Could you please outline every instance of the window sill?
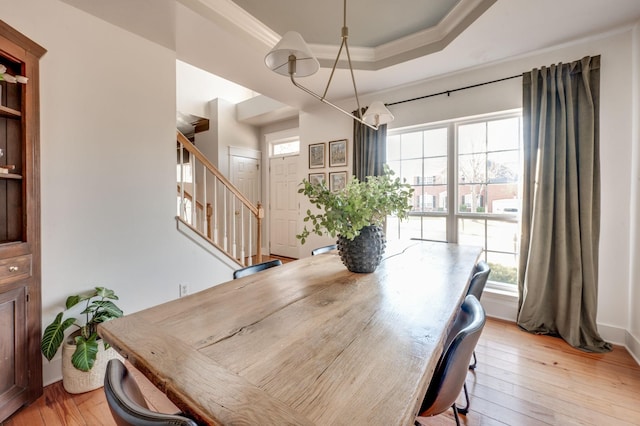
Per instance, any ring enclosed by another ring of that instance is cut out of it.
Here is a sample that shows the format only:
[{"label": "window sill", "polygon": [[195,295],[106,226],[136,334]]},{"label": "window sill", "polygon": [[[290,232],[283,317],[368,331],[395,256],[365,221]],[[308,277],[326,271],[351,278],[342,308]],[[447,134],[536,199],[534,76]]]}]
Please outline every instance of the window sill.
[{"label": "window sill", "polygon": [[513,285],[497,283],[493,283],[489,282],[486,286],[484,292],[489,293],[500,296],[516,299],[517,301],[519,294],[518,296],[518,291],[517,286]]}]

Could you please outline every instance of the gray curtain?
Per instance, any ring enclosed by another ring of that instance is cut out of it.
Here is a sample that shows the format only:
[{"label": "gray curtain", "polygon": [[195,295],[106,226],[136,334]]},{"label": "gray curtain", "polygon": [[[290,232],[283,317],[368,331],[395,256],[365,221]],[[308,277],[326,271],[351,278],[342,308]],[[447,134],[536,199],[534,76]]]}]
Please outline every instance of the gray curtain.
[{"label": "gray curtain", "polygon": [[611,346],[600,337],[596,327],[598,272],[598,249],[600,226],[599,108],[599,82],[600,56],[588,57],[570,64],[560,64],[533,70],[523,75],[524,165],[522,231],[518,284],[519,289],[518,326],[531,332],[558,335],[575,347],[586,351],[603,352],[611,350]]},{"label": "gray curtain", "polygon": [[[380,125],[376,131],[359,122],[354,119],[353,136],[353,173],[359,181],[363,181],[369,176],[380,176],[383,172],[383,166],[386,161],[386,146],[387,124]],[[359,114],[357,110],[352,113],[360,118],[365,109]]]}]

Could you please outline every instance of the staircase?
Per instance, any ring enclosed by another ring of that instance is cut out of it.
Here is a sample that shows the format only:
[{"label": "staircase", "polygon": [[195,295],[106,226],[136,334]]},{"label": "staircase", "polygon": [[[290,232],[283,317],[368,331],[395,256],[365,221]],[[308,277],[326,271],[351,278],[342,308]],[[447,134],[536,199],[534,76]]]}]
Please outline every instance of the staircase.
[{"label": "staircase", "polygon": [[202,237],[240,266],[248,266],[262,261],[262,220],[265,212],[259,202],[256,206],[249,200],[197,149],[195,145],[178,130],[177,135],[178,160],[177,183],[177,220]]}]

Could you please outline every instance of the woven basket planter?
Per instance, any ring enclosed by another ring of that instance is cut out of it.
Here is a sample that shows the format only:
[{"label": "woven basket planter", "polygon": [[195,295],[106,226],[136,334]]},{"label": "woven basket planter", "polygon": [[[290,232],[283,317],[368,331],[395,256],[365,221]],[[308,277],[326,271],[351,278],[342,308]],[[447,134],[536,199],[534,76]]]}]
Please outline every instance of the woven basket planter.
[{"label": "woven basket planter", "polygon": [[76,347],[72,339],[68,339],[63,343],[62,350],[62,365],[63,387],[68,393],[77,394],[91,391],[99,388],[103,386],[106,367],[109,360],[115,358],[123,359],[112,346],[105,350],[103,341],[99,339],[98,344],[99,349],[96,360],[92,368],[87,372],[76,369],[72,364],[71,359]]}]

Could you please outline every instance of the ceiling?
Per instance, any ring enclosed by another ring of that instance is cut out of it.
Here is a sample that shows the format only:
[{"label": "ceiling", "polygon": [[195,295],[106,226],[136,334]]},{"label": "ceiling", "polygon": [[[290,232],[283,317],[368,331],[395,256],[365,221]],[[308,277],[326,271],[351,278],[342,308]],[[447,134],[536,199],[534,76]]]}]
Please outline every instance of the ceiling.
[{"label": "ceiling", "polygon": [[[349,40],[354,46],[372,47],[410,35],[437,25],[460,0],[400,0],[381,2],[374,9],[368,5],[372,2],[366,0],[347,0],[347,25],[350,29]],[[323,1],[279,0],[266,1],[261,0],[232,0],[238,5],[274,31],[280,34],[292,30],[302,33],[309,44],[335,44],[339,37],[344,18],[343,14],[344,6],[343,0]],[[396,22],[403,22],[400,27]]]},{"label": "ceiling", "polygon": [[[347,28],[347,37],[353,68],[376,70],[423,56],[443,49],[497,0],[411,0],[379,1],[374,3],[370,0],[330,0],[325,2],[292,0],[274,0],[267,2],[259,0],[232,0],[259,23],[244,26],[248,32],[274,31],[279,37],[289,31],[295,31],[301,34],[323,66],[332,68],[339,50],[343,25]],[[347,69],[346,52],[342,52],[337,65]],[[242,11],[230,18],[242,22]]]},{"label": "ceiling", "polygon": [[[361,98],[376,93],[491,63],[495,63],[590,37],[640,20],[640,0],[393,0],[348,0],[347,21],[350,49],[360,64],[354,73]],[[303,109],[317,104],[316,100],[292,86],[287,78],[271,72],[264,64],[264,57],[286,29],[298,29],[319,58],[336,58],[342,24],[343,0],[158,0],[61,0],[67,3],[175,51],[179,59],[290,106]],[[338,102],[354,95],[348,70],[339,69],[333,78],[327,98]],[[322,93],[329,78],[332,59],[321,59],[322,68],[314,75],[303,79],[305,86]],[[438,27],[454,14],[456,19]]]}]

